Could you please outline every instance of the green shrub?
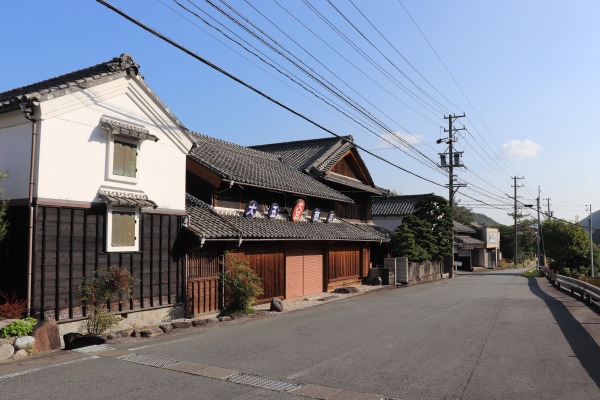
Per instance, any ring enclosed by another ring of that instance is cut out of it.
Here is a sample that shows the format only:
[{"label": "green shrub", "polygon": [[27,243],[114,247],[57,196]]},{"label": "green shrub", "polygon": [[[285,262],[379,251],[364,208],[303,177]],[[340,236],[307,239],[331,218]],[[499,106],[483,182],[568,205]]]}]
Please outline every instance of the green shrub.
[{"label": "green shrub", "polygon": [[16,336],[27,336],[33,331],[33,327],[37,322],[34,318],[25,318],[24,320],[20,320],[14,321],[0,329],[0,338],[6,338]]},{"label": "green shrub", "polygon": [[86,326],[88,333],[93,334],[101,334],[113,327],[118,323],[119,319],[116,315],[110,313],[107,308],[108,303],[112,301],[119,301],[128,300],[131,296],[133,285],[136,279],[125,267],[112,266],[106,269],[105,274],[100,274],[96,277],[88,279],[84,279],[79,290],[81,297],[81,304],[85,307],[86,311],[89,316]]},{"label": "green shrub", "polygon": [[541,271],[540,271],[536,269],[530,269],[524,273],[524,276],[527,277],[541,277],[542,275]]},{"label": "green shrub", "polygon": [[223,281],[225,293],[227,313],[252,313],[251,304],[256,301],[256,298],[264,293],[261,283],[261,279],[248,265],[250,261],[246,258],[241,258],[227,255],[226,258],[225,271],[218,275]]}]

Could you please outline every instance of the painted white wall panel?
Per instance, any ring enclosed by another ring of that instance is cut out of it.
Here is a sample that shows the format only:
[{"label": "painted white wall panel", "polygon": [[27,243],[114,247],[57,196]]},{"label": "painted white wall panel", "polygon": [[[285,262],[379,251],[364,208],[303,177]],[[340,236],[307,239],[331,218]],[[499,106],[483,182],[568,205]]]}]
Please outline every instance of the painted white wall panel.
[{"label": "painted white wall panel", "polygon": [[0,187],[4,189],[1,199],[23,199],[28,198],[29,192],[29,185],[31,142],[32,123],[24,118],[23,113],[18,112],[0,115],[0,171],[8,172],[9,177],[0,182]]}]

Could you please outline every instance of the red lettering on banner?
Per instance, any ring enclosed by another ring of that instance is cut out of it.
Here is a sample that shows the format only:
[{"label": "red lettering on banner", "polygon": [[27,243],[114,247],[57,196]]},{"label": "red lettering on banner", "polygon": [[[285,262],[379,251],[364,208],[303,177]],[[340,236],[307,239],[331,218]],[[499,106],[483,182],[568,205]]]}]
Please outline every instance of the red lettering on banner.
[{"label": "red lettering on banner", "polygon": [[299,221],[300,217],[301,217],[303,212],[304,212],[305,204],[304,200],[299,199],[301,200],[298,200],[293,210],[292,215],[292,220],[295,222]]}]

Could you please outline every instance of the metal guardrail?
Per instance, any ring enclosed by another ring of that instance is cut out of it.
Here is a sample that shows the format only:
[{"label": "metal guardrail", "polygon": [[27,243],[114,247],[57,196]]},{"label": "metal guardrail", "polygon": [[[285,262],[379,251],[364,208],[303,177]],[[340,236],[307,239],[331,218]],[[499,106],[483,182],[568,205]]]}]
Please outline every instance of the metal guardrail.
[{"label": "metal guardrail", "polygon": [[600,301],[600,287],[591,284],[582,280],[558,274],[558,273],[548,268],[539,265],[539,270],[543,273],[553,285],[559,289],[563,287],[569,288],[572,296],[576,293],[580,295],[582,300],[589,304],[591,303],[591,300]]}]

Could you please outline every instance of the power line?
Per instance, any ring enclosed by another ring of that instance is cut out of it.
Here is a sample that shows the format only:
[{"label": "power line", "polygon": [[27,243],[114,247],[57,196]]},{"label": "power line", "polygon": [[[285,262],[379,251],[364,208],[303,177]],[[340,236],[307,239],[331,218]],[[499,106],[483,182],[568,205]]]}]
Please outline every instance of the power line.
[{"label": "power line", "polygon": [[[193,52],[182,45],[172,40],[134,18],[103,0],[95,0],[99,3],[150,33],[177,48],[208,66],[249,89],[282,108],[290,112],[318,128],[340,139],[344,139],[344,137],[328,129],[297,111],[289,107],[249,84],[206,59]],[[354,144],[357,148],[374,157],[382,161],[414,176],[438,186],[443,187],[445,186],[406,169],[392,162],[369,151],[358,144]]]}]

